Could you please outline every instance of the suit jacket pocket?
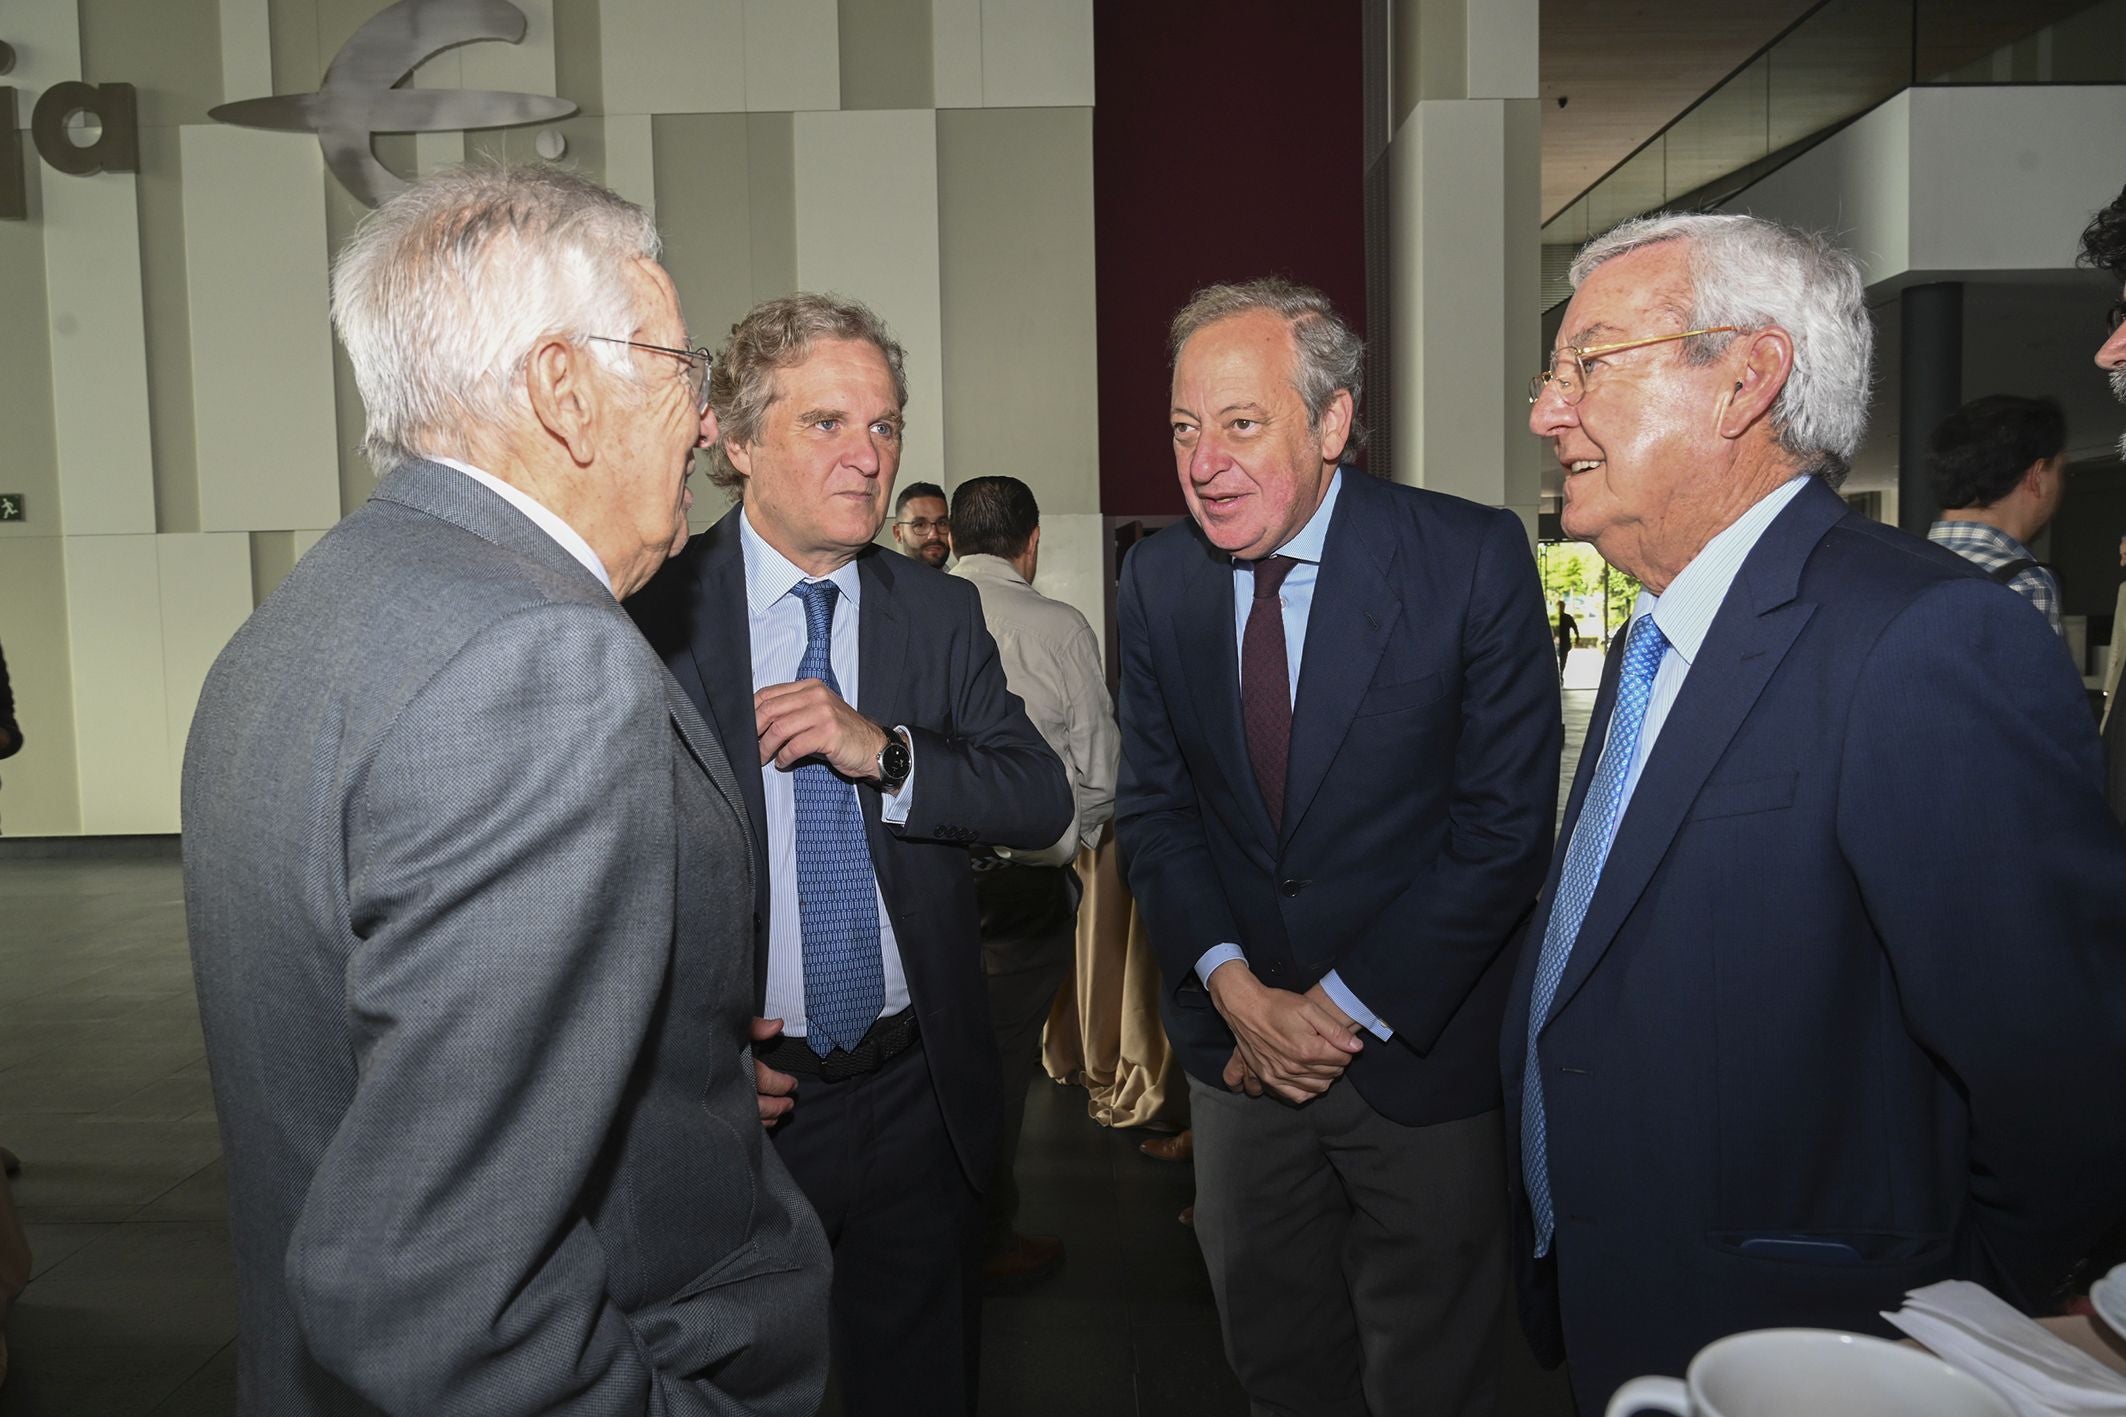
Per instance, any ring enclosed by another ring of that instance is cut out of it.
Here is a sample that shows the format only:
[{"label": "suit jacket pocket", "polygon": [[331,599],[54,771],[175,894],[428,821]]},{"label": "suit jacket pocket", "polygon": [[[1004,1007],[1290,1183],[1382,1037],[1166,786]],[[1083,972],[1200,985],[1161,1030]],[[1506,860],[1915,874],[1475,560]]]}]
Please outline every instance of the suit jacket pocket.
[{"label": "suit jacket pocket", "polygon": [[1742,780],[1708,782],[1700,791],[1689,818],[1694,821],[1744,815],[1788,808],[1792,806],[1798,781],[1798,771],[1789,771],[1769,776]]},{"label": "suit jacket pocket", "polygon": [[1939,1263],[1949,1258],[1950,1238],[1946,1233],[1850,1230],[1766,1231],[1709,1232],[1705,1238],[1715,1247],[1741,1257],[1770,1264],[1785,1264],[1809,1267],[1893,1267]]},{"label": "suit jacket pocket", "polygon": [[1370,687],[1358,704],[1354,717],[1365,717],[1415,708],[1434,701],[1442,696],[1446,688],[1442,674],[1435,672],[1418,678],[1398,683]]}]

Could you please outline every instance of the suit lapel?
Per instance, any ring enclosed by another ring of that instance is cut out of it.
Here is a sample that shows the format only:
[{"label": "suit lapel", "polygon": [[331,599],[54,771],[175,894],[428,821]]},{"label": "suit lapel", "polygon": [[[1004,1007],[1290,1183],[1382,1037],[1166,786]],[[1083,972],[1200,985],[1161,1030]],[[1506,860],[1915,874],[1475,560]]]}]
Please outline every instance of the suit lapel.
[{"label": "suit lapel", "polygon": [[892,582],[899,569],[892,564],[891,555],[872,547],[860,554],[857,567],[863,592],[858,621],[858,710],[876,723],[889,726],[909,721],[901,672],[907,663],[908,624],[892,593]]},{"label": "suit lapel", "polygon": [[[1817,607],[1796,599],[1802,567],[1829,527],[1847,511],[1835,493],[1813,481],[1772,523],[1740,569],[1652,749],[1625,812],[1556,993],[1549,1018],[1556,1018],[1601,960],[1667,852],[1702,787]],[[1581,783],[1593,772],[1593,759],[1583,751]],[[1575,814],[1583,791],[1575,784]]]},{"label": "suit lapel", "polygon": [[1211,752],[1230,783],[1267,862],[1275,837],[1247,752],[1241,711],[1232,560],[1203,539],[1199,529],[1191,531],[1204,555],[1191,566],[1175,614],[1179,661]]},{"label": "suit lapel", "polygon": [[675,675],[696,702],[708,705],[708,717],[722,746],[751,830],[755,861],[755,876],[763,891],[767,879],[765,802],[760,778],[753,699],[749,617],[737,507],[708,532],[689,588],[691,630],[684,655],[673,657]]},{"label": "suit lapel", "polygon": [[1309,614],[1292,726],[1282,837],[1288,841],[1319,789],[1345,737],[1403,609],[1393,573],[1396,557],[1391,524],[1370,515],[1374,487],[1363,474],[1347,473],[1324,545]]}]

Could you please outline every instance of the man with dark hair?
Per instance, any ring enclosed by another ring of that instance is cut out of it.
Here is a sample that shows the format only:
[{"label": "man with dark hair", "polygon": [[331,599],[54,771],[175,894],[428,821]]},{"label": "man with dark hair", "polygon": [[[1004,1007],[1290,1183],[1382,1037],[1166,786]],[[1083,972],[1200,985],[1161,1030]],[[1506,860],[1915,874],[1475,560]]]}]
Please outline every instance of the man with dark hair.
[{"label": "man with dark hair", "polygon": [[2063,634],[2059,586],[2052,572],[2035,558],[2028,545],[2053,520],[2065,492],[2066,424],[2056,400],[1992,394],[1967,404],[1936,427],[1928,445],[1929,471],[1941,517],[1933,523],[1927,539],[1968,559],[2028,600],[2043,614],[2056,634]]},{"label": "man with dark hair", "polygon": [[[2095,214],[2082,236],[2079,263],[2105,272],[2122,295],[2113,301],[2108,314],[2109,335],[2095,355],[2097,365],[2107,372],[2113,395],[2126,404],[2126,189],[2118,198]],[[2103,738],[2108,758],[2108,799],[2115,814],[2126,822],[2126,713],[2118,709],[2119,690],[2114,689],[2103,721]],[[2112,652],[2115,657],[2126,652],[2126,613],[2114,618]],[[2126,538],[2121,538],[2121,565],[2126,568]],[[2119,444],[2121,455],[2126,457],[2126,435],[2122,435]]]},{"label": "man with dark hair", "polygon": [[971,843],[1039,849],[1057,840],[1072,816],[1063,769],[1009,691],[974,590],[877,548],[899,462],[906,388],[902,347],[867,306],[833,297],[798,293],[761,303],[740,320],[714,364],[706,395],[720,435],[709,451],[711,476],[739,505],[683,549],[628,608],[732,757],[749,756],[739,784],[752,826],[756,1006],[777,1036],[755,1045],[761,1087],[782,1114],[775,1147],[820,1215],[833,1246],[832,1345],[846,1414],[962,1413],[974,1406],[976,1228],[993,1155],[999,1076],[979,955]]},{"label": "man with dark hair", "polygon": [[952,526],[943,489],[933,482],[914,482],[902,489],[896,500],[892,530],[895,543],[902,554],[942,570],[954,549]]},{"label": "man with dark hair", "polygon": [[1319,292],[1275,278],[1199,291],[1173,321],[1170,432],[1175,471],[1191,516],[1136,545],[1123,565],[1118,607],[1124,756],[1115,817],[1130,884],[1161,967],[1163,1020],[1188,1077],[1197,1185],[1195,1218],[1231,1362],[1256,1411],[1351,1417],[1369,1413],[1488,1414],[1498,1409],[1493,1364],[1507,1339],[1508,1262],[1497,1043],[1517,935],[1547,866],[1555,817],[1562,711],[1544,600],[1523,524],[1510,512],[1380,480],[1345,464],[1358,447],[1364,343]]},{"label": "man with dark hair", "polygon": [[1018,1201],[1014,1165],[1027,1094],[1038,1068],[1042,1028],[1055,995],[1072,969],[1080,885],[1072,862],[1080,848],[1094,846],[1112,812],[1119,745],[1099,647],[1083,614],[1034,590],[1041,538],[1039,509],[1031,489],[1014,477],[984,475],[957,487],[952,510],[959,561],[952,574],[970,581],[979,592],[985,623],[998,645],[1008,687],[1021,698],[1034,725],[1062,760],[1071,785],[1076,816],[1070,828],[1044,851],[976,853],[976,889],[993,1024],[1003,1070],[1003,1107],[987,1205],[984,1276],[995,1285],[1029,1281],[1051,1271],[1063,1256],[1060,1240],[1021,1235],[1012,1228]]}]

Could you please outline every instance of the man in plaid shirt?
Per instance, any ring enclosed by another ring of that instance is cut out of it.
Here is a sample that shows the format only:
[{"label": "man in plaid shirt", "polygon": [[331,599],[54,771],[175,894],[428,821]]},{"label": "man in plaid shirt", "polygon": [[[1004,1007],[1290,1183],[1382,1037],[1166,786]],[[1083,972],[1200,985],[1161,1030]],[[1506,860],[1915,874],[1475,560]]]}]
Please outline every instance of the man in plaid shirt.
[{"label": "man in plaid shirt", "polygon": [[1974,400],[1944,421],[1932,434],[1929,447],[1930,472],[1938,504],[1944,509],[1929,531],[1929,540],[1965,557],[2029,600],[2046,618],[2055,632],[2063,635],[2059,584],[2051,570],[2039,562],[2027,546],[2052,520],[2065,493],[2066,431],[2061,407],[2053,400],[1996,395]]}]

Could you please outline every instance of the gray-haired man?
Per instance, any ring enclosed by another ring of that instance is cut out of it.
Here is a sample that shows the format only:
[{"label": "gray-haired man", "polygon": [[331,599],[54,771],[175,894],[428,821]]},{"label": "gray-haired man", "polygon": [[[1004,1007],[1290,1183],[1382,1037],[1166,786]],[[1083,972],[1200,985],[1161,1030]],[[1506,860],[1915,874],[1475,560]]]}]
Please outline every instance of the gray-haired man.
[{"label": "gray-haired man", "polygon": [[577,177],[536,167],[451,170],[419,184],[371,217],[337,259],[333,311],[369,411],[368,447],[386,473],[369,502],[321,540],[230,642],[209,676],[193,723],[183,777],[187,914],[208,1054],[228,1160],[239,1303],[239,1410],[264,1417],[373,1412],[812,1413],[824,1388],[829,1262],[821,1228],[762,1135],[748,1046],[752,956],[749,833],[739,792],[718,743],[618,607],[683,537],[689,457],[714,427],[654,229],[640,210]]},{"label": "gray-haired man", "polygon": [[2042,617],[1967,561],[1854,514],[1834,492],[1864,431],[1871,329],[1858,265],[1822,239],[1746,216],[1689,214],[1631,221],[1583,249],[1551,366],[1532,383],[1531,429],[1550,443],[1564,480],[1563,526],[1646,587],[1603,677],[1554,868],[1529,929],[1503,1039],[1525,1321],[1540,1350],[1567,1358],[1582,1411],[1595,1411],[1633,1373],[1680,1372],[1700,1345],[1739,1329],[1796,1325],[1877,1331],[1908,1289],[1946,1278],[1973,1278],[2026,1305],[2041,1303],[2126,1200],[2126,1112],[2095,1108],[2057,1079],[2126,1072],[2126,845],[2103,804],[2098,740],[2075,675]]}]

